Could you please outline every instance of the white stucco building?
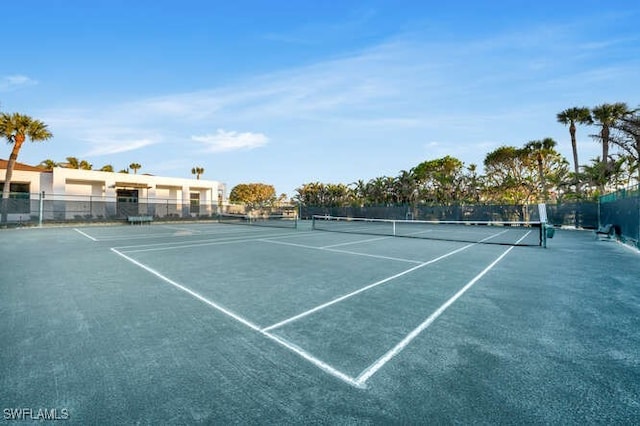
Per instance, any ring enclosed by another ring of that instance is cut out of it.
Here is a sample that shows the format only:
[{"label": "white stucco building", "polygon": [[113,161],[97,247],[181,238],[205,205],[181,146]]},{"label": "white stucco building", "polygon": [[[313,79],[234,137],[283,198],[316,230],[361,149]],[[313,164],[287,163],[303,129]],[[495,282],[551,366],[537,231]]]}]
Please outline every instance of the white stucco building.
[{"label": "white stucco building", "polygon": [[[43,209],[43,220],[96,219],[123,218],[127,216],[142,214],[160,218],[167,217],[184,217],[209,216],[216,213],[216,209],[225,202],[225,185],[217,181],[164,177],[145,174],[133,174],[74,169],[57,167],[49,170],[18,163],[14,169],[11,184],[12,199],[9,220],[28,221],[40,216],[39,210]],[[0,188],[4,183],[7,161],[0,160]],[[45,197],[41,207],[41,197]]]}]

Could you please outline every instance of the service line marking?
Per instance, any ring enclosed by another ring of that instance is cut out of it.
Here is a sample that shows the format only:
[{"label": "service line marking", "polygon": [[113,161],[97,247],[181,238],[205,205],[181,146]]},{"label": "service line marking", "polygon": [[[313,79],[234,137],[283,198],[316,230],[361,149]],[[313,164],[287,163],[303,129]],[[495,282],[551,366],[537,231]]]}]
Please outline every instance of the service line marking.
[{"label": "service line marking", "polygon": [[111,248],[111,251],[133,264],[150,273],[165,282],[184,292],[224,314],[266,337],[300,356],[325,372],[352,386],[359,388],[365,388],[365,385],[357,382],[354,378],[340,371],[306,351],[282,338],[260,329],[257,325],[213,301],[205,297],[183,285],[169,278],[152,268],[130,257],[114,248]]},{"label": "service line marking", "polygon": [[316,246],[312,246],[303,244],[292,243],[280,241],[274,241],[270,239],[259,239],[259,241],[267,243],[284,245],[309,249],[316,250],[346,254],[365,257],[369,257],[402,262],[409,263],[419,264],[423,263],[420,261],[409,259],[391,257],[387,256],[364,253],[323,247]]},{"label": "service line marking", "polygon": [[373,238],[364,240],[361,240],[350,242],[336,244],[320,247],[323,249],[327,249],[331,248],[344,246],[348,245],[352,245],[376,241],[388,239],[393,237],[388,236],[384,236],[384,237]]},{"label": "service line marking", "polygon": [[[231,237],[226,237],[214,239],[197,240],[193,242],[170,242],[129,246],[115,247],[118,249],[128,253],[141,252],[158,251],[206,246],[214,245],[249,242],[261,241],[264,236],[249,238],[245,236]],[[278,238],[286,236],[290,234],[275,234],[271,235],[265,235],[270,238]]]},{"label": "service line marking", "polygon": [[84,232],[77,228],[74,228],[75,231],[87,238],[93,241],[97,241],[99,240],[95,238]]}]

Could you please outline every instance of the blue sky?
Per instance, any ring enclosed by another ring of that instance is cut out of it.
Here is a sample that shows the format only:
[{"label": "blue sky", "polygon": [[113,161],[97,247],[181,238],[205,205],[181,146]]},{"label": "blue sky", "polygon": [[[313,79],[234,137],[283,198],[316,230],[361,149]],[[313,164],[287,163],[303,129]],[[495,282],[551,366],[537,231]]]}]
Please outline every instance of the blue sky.
[{"label": "blue sky", "polygon": [[[21,113],[46,121],[55,137],[43,144],[25,144],[18,161],[34,164],[48,158],[62,162],[68,155],[88,160],[97,168],[110,163],[118,170],[135,161],[143,165],[141,173],[190,178],[193,165],[206,168],[203,178],[224,181],[230,188],[239,183],[260,182],[274,185],[277,192],[293,196],[301,184],[314,181],[344,183],[397,174],[427,160],[449,155],[481,166],[486,154],[501,145],[521,145],[531,140],[553,137],[568,160],[571,156],[568,130],[556,122],[556,114],[566,108],[622,101],[633,107],[640,106],[640,5],[635,1],[385,1],[255,1],[37,0],[3,4],[2,57],[0,64],[0,110]],[[580,164],[600,154],[600,147],[589,136],[596,128],[581,128],[578,133]],[[8,158],[10,146],[1,147],[0,157]]]}]

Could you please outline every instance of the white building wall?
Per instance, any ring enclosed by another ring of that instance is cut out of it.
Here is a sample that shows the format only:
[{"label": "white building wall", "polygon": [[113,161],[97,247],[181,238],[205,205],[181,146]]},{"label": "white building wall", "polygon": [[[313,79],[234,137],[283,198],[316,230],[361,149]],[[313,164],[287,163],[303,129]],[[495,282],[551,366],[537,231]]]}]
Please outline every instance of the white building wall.
[{"label": "white building wall", "polygon": [[[71,219],[85,216],[108,217],[115,213],[109,204],[116,205],[118,189],[134,189],[138,191],[139,204],[147,210],[146,201],[150,201],[149,205],[154,207],[152,213],[162,217],[169,215],[182,217],[195,215],[190,212],[191,193],[198,193],[200,200],[199,214],[213,214],[220,203],[218,198],[221,190],[224,196],[224,185],[218,181],[177,178],[60,168],[54,168],[53,171],[26,171],[14,170],[12,182],[29,183],[32,199],[38,200],[40,192],[44,191],[48,213],[45,219]],[[4,180],[5,169],[1,169],[0,180]]]}]

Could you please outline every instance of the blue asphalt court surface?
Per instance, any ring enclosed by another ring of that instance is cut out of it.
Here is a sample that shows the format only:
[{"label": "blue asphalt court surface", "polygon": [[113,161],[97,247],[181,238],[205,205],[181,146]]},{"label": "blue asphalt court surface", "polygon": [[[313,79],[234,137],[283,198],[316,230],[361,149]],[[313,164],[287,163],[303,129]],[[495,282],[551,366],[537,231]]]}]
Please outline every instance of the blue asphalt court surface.
[{"label": "blue asphalt court surface", "polygon": [[558,230],[546,249],[314,231],[303,221],[297,230],[210,223],[176,223],[135,226],[97,226],[0,230],[0,399],[1,421],[9,423],[62,419],[68,424],[306,424],[310,423],[435,424],[640,424],[640,253],[618,243],[599,240],[589,231]]}]

